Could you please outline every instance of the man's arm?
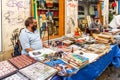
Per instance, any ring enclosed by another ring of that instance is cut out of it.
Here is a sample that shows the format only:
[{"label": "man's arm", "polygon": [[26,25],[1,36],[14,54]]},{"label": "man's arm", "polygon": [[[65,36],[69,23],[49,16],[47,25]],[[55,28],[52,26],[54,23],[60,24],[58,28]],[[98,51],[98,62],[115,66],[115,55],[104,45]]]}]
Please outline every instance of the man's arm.
[{"label": "man's arm", "polygon": [[116,31],[112,33],[114,35],[120,32],[120,30]]},{"label": "man's arm", "polygon": [[24,49],[28,52],[27,53],[34,50],[35,49],[29,48]]},{"label": "man's arm", "polygon": [[47,48],[51,47],[50,46],[43,42],[43,39],[42,41],[43,47]]}]

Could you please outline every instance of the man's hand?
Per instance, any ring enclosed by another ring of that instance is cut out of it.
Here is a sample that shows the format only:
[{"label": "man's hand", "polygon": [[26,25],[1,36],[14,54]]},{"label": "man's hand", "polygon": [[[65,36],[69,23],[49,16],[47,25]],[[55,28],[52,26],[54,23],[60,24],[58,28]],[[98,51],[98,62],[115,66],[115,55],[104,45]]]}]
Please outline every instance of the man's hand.
[{"label": "man's hand", "polygon": [[96,28],[97,31],[99,31],[99,28]]},{"label": "man's hand", "polygon": [[31,50],[32,51],[35,50],[31,48],[27,48],[26,50],[28,54]]},{"label": "man's hand", "polygon": [[96,28],[97,33],[100,33],[101,32],[99,28]]},{"label": "man's hand", "polygon": [[50,46],[44,43],[43,42],[43,47],[48,48],[50,48]]},{"label": "man's hand", "polygon": [[113,35],[117,34],[117,30],[116,32],[112,32]]}]

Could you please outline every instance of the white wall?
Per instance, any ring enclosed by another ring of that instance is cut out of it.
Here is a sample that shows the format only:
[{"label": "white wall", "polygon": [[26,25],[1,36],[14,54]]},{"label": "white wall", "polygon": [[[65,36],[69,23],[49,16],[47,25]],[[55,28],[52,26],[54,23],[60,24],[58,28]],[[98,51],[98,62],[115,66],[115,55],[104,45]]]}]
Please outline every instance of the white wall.
[{"label": "white wall", "polygon": [[2,30],[3,42],[2,40],[3,44],[3,51],[7,51],[13,49],[13,46],[10,44],[12,44],[10,39],[12,36],[14,30],[18,28],[18,29],[22,29],[20,28],[24,27],[24,22],[27,17],[30,16],[30,0],[2,0]]},{"label": "white wall", "polygon": [[0,51],[2,50],[1,46],[2,48],[1,39],[2,38],[1,31],[1,27],[2,29],[1,24],[1,7],[2,9],[1,4],[1,0],[0,1]]}]

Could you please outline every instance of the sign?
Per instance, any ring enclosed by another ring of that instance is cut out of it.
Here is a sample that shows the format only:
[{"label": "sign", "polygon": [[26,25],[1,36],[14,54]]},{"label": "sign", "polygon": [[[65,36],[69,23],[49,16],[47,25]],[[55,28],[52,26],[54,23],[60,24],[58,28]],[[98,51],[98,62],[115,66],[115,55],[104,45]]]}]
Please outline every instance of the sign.
[{"label": "sign", "polygon": [[78,0],[65,0],[65,34],[69,34],[74,32],[74,28],[77,27],[78,27],[78,19],[77,21],[78,17]]},{"label": "sign", "polygon": [[104,25],[108,25],[108,22],[109,18],[108,20],[109,14],[109,0],[104,0],[104,1],[103,5],[104,3],[103,7],[104,5],[103,10],[103,19],[104,19],[103,23]]}]

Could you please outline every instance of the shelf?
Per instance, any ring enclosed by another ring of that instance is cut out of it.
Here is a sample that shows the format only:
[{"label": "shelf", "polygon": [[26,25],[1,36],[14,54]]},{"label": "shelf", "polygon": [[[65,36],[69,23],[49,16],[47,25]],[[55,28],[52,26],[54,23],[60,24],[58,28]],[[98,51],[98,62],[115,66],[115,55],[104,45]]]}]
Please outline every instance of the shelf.
[{"label": "shelf", "polygon": [[[33,11],[33,15],[38,19],[39,26],[38,24],[39,27],[44,26],[46,26],[42,23],[47,22],[47,19],[52,18],[52,20],[53,24],[52,24],[48,22],[49,26],[51,27],[50,30],[50,34],[54,34],[55,35],[50,35],[50,39],[55,38],[59,36],[65,35],[64,34],[64,4],[65,0],[54,0],[51,5],[51,2],[48,2],[46,3],[47,0],[46,1],[44,0],[45,1],[44,4],[40,4],[42,3],[38,2],[42,0],[31,0],[34,2],[33,5],[33,9],[36,9]],[[44,38],[47,38],[47,33],[42,33],[43,36],[44,34]],[[39,21],[40,17],[39,19],[40,15],[42,17],[41,22]],[[49,12],[51,13],[48,13]]]},{"label": "shelf", "polygon": [[58,11],[60,9],[46,9],[38,8],[38,10],[42,10],[43,12],[43,10],[48,11],[49,10]]},{"label": "shelf", "polygon": [[78,12],[86,12],[84,11],[79,11],[78,9]]}]

